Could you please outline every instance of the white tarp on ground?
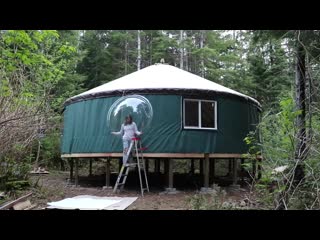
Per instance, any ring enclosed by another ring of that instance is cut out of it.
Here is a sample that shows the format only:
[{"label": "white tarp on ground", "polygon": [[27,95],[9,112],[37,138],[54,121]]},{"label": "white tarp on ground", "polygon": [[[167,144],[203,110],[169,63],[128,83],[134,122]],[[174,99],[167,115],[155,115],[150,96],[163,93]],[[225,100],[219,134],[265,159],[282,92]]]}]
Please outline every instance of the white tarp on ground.
[{"label": "white tarp on ground", "polygon": [[187,71],[182,70],[176,67],[164,64],[155,64],[157,65],[152,65],[112,81],[70,98],[71,99],[81,96],[117,90],[144,89],[187,89],[210,90],[237,95],[243,97],[247,99],[251,99],[259,105],[261,104],[256,100],[250,97],[238,92],[191,73]]},{"label": "white tarp on ground", "polygon": [[82,196],[78,196],[71,198],[64,199],[60,201],[47,203],[49,205],[48,209],[69,209],[92,210],[124,210],[130,205],[138,198],[136,197],[101,197],[86,195],[80,195]]}]

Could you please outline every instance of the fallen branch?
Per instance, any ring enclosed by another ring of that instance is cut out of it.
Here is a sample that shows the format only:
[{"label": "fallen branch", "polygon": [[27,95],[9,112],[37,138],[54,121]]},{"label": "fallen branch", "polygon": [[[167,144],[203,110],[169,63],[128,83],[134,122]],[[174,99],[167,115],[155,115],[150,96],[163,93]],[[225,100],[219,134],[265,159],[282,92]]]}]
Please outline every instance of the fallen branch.
[{"label": "fallen branch", "polygon": [[27,199],[27,198],[33,194],[32,192],[30,193],[28,193],[28,194],[17,199],[5,204],[1,206],[0,205],[0,210],[7,210],[11,208],[18,203],[23,201]]}]

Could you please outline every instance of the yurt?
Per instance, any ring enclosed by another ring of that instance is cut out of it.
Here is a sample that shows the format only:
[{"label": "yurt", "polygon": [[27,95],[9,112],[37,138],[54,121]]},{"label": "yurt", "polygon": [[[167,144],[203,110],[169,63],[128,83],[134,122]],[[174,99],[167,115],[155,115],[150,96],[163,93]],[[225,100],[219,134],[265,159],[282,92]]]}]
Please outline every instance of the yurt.
[{"label": "yurt", "polygon": [[[126,115],[131,115],[139,130],[143,132],[141,139],[142,143],[147,147],[144,154],[146,158],[163,159],[170,165],[166,168],[170,170],[171,160],[180,158],[189,159],[199,159],[205,161],[218,158],[235,159],[240,159],[248,149],[244,139],[250,131],[254,130],[259,121],[259,114],[261,110],[261,106],[257,100],[191,73],[167,64],[155,64],[112,81],[75,96],[67,100],[64,105],[64,119],[61,152],[63,158],[83,159],[88,158],[122,158],[122,142],[121,137],[112,135],[111,131],[119,131]],[[210,175],[209,163],[204,162],[204,175]],[[169,187],[173,187],[172,175],[169,171]],[[208,187],[208,176],[205,176],[205,187]]]}]

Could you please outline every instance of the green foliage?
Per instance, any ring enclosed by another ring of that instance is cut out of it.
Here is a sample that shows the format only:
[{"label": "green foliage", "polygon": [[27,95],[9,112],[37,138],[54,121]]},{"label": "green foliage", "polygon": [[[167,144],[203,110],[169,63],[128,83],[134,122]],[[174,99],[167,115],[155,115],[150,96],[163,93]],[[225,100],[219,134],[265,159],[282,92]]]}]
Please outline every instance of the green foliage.
[{"label": "green foliage", "polygon": [[[0,135],[1,140],[0,144],[0,163],[4,166],[1,170],[2,182],[2,187],[6,187],[12,189],[18,189],[24,185],[20,181],[26,181],[32,165],[31,160],[35,161],[36,149],[30,155],[30,149],[34,142],[37,143],[38,133],[40,129],[45,130],[47,134],[51,134],[55,135],[55,139],[59,139],[61,116],[57,122],[52,121],[57,113],[62,109],[62,104],[66,98],[76,93],[79,88],[82,78],[78,73],[73,75],[79,55],[76,50],[78,40],[74,41],[76,34],[72,33],[68,35],[66,30],[62,38],[57,31],[35,30],[10,30],[1,32],[0,39]],[[59,148],[52,137],[51,142],[56,144],[49,149],[57,152]],[[72,81],[65,78],[67,73]],[[52,143],[46,142],[46,148]],[[47,153],[47,155],[52,155],[52,153]]]},{"label": "green foliage", "polygon": [[22,190],[30,186],[30,183],[27,181],[22,180],[18,181],[10,181],[10,180],[6,182],[5,187],[6,191],[13,191]]},{"label": "green foliage", "polygon": [[188,201],[191,210],[234,210],[251,209],[245,204],[243,207],[239,201],[237,201],[233,200],[227,197],[227,193],[223,190],[222,190],[215,193],[207,194],[196,194],[189,198]]},{"label": "green foliage", "polygon": [[31,164],[29,159],[24,159],[20,161],[19,161],[7,157],[0,160],[0,190],[9,190],[20,189],[24,187],[28,186],[28,181],[27,181],[29,173],[31,169]]}]

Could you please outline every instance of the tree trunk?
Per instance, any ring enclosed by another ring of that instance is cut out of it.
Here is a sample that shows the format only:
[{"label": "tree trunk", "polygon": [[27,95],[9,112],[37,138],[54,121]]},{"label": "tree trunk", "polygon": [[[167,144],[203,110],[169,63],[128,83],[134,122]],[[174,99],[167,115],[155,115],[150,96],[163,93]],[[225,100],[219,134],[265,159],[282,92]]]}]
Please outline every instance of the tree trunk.
[{"label": "tree trunk", "polygon": [[183,69],[184,58],[184,54],[183,41],[183,34],[184,34],[183,30],[180,30],[180,69]]},{"label": "tree trunk", "polygon": [[137,39],[138,49],[137,47],[138,52],[137,61],[137,70],[140,70],[141,66],[141,40],[140,35],[140,31],[139,29],[137,35]]},{"label": "tree trunk", "polygon": [[149,50],[150,54],[150,60],[149,64],[151,67],[152,63],[152,45],[153,39],[152,32],[150,38],[149,46],[150,52]]},{"label": "tree trunk", "polygon": [[[127,75],[128,71],[128,40],[126,36],[125,45],[125,75]],[[127,35],[129,34],[127,31]]]},{"label": "tree trunk", "polygon": [[296,68],[295,72],[296,72],[295,80],[296,94],[295,105],[296,103],[296,109],[302,112],[297,116],[296,121],[297,132],[296,135],[297,142],[295,152],[295,160],[297,163],[297,168],[295,169],[294,178],[295,182],[299,182],[303,179],[304,175],[304,171],[303,169],[302,162],[306,157],[306,98],[306,69],[305,62],[306,54],[304,48],[301,43],[297,42]]},{"label": "tree trunk", "polygon": [[[203,77],[205,76],[204,71],[205,73],[204,66],[204,57],[202,52],[201,55],[201,61],[200,72],[200,76]],[[201,30],[200,33],[200,48],[201,50],[204,46],[204,30]]]}]

